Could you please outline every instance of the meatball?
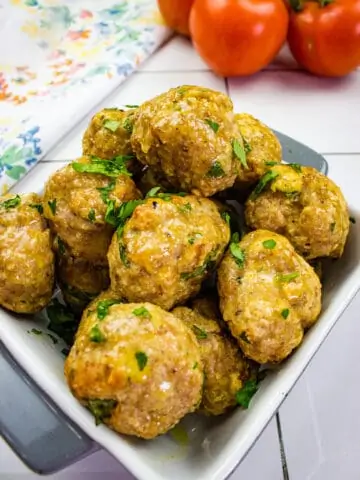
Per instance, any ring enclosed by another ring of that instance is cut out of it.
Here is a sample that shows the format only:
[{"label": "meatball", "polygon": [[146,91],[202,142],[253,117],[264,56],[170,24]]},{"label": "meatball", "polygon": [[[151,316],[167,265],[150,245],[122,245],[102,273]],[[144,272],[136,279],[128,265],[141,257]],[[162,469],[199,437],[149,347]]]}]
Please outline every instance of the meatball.
[{"label": "meatball", "polygon": [[148,301],[168,310],[177,304],[184,302],[199,291],[202,282],[218,264],[228,243],[230,235],[229,226],[221,216],[215,203],[210,200],[194,196],[179,196],[160,193],[158,197],[147,198],[144,202],[136,207],[131,217],[126,223],[121,234],[114,234],[109,250],[108,257],[112,289],[131,302]]},{"label": "meatball", "polygon": [[65,303],[76,313],[81,313],[88,304],[103,291],[107,289],[110,283],[108,266],[100,265],[95,265],[80,259],[65,255],[59,255],[57,262],[57,270],[56,275]]},{"label": "meatball", "polygon": [[191,86],[182,86],[171,90],[153,99],[146,102],[139,107],[135,120],[131,141],[134,152],[141,163],[151,167],[155,173],[165,176],[173,187],[206,197],[210,196],[233,185],[240,163],[233,151],[234,140],[239,149],[243,149],[242,139],[234,120],[232,101],[225,94],[201,87]]},{"label": "meatball", "polygon": [[19,195],[10,194],[0,197],[0,305],[16,313],[34,313],[39,311],[47,305],[51,298],[54,284],[54,257],[51,247],[51,237],[50,232],[42,215],[42,199],[34,193]]},{"label": "meatball", "polygon": [[58,237],[55,242],[58,252],[64,249],[72,256],[96,264],[107,265],[106,255],[114,229],[113,225],[109,224],[105,218],[110,216],[111,211],[119,207],[123,202],[140,197],[140,193],[129,176],[122,174],[116,177],[109,177],[96,173],[82,173],[74,169],[80,164],[92,165],[89,157],[83,157],[55,172],[46,183],[44,197],[44,216],[49,220],[50,228]]},{"label": "meatball", "polygon": [[281,362],[301,343],[304,329],[309,328],[318,318],[321,308],[321,285],[318,277],[310,265],[297,253],[286,238],[271,231],[259,230],[247,234],[240,242],[232,242],[218,270],[218,288],[220,299],[220,308],[224,319],[245,355],[258,363]]},{"label": "meatball", "polygon": [[332,257],[336,258],[342,255],[349,231],[349,217],[347,204],[340,189],[328,178],[311,167],[302,167],[296,164],[291,165],[276,165],[263,177],[246,203],[245,214],[247,225],[253,229],[266,229],[274,231],[287,237],[298,252],[308,260],[321,257]]},{"label": "meatball", "polygon": [[217,317],[217,306],[210,300],[204,298],[193,301],[191,308],[183,307],[177,307],[171,312],[179,318],[195,333],[199,345],[204,368],[204,384],[202,400],[199,411],[208,415],[221,415],[236,406],[236,393],[243,387],[245,382],[250,376],[251,368],[249,363],[243,356],[236,343],[221,330]]},{"label": "meatball", "polygon": [[162,175],[154,172],[151,168],[147,168],[143,173],[141,177],[137,183],[138,188],[139,188],[143,195],[145,195],[153,188],[160,187],[160,190],[164,192],[170,192],[173,188]]},{"label": "meatball", "polygon": [[109,160],[119,156],[128,156],[127,166],[131,172],[137,172],[139,168],[139,164],[133,154],[130,139],[133,127],[133,123],[136,112],[136,109],[123,110],[116,108],[108,108],[102,110],[94,115],[83,137],[83,155],[88,156],[95,156],[100,158]]},{"label": "meatball", "polygon": [[65,363],[65,375],[73,395],[95,415],[97,422],[103,422],[119,433],[150,439],[166,432],[179,422],[186,414],[195,410],[200,403],[203,383],[203,372],[199,348],[194,334],[175,316],[150,303],[120,304],[103,300],[94,304],[83,315],[74,344]]},{"label": "meatball", "polygon": [[240,170],[236,180],[235,187],[242,188],[253,185],[264,175],[269,168],[268,163],[270,162],[280,163],[282,160],[282,152],[281,145],[275,134],[265,125],[260,121],[247,113],[235,114],[235,120],[243,138],[246,155],[247,167]]}]

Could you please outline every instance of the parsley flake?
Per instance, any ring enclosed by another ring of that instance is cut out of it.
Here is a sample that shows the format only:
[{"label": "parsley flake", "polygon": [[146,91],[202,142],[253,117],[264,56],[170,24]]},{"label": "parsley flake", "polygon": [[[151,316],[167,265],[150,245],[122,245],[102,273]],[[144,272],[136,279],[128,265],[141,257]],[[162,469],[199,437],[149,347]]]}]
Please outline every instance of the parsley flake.
[{"label": "parsley flake", "polygon": [[95,343],[101,343],[106,341],[106,338],[102,331],[100,329],[98,325],[98,323],[91,328],[89,336],[90,340],[91,341]]},{"label": "parsley flake", "polygon": [[32,328],[29,333],[33,333],[33,334],[38,336],[43,334],[44,333],[40,330],[35,328]]},{"label": "parsley flake", "polygon": [[336,223],[334,222],[330,224],[330,231],[333,232],[334,232],[336,225]]},{"label": "parsley flake", "polygon": [[43,205],[41,204],[29,204],[29,207],[36,209],[39,213],[39,214],[43,214]]},{"label": "parsley flake", "polygon": [[230,225],[231,218],[229,213],[225,211],[221,213],[221,216],[225,222],[229,225]]},{"label": "parsley flake", "polygon": [[92,413],[95,418],[95,424],[98,425],[102,423],[106,419],[111,417],[113,411],[118,403],[116,400],[110,399],[89,399],[87,402],[87,406],[88,410]]},{"label": "parsley flake", "polygon": [[61,238],[59,237],[61,236],[57,236],[56,238],[56,242],[57,250],[60,256],[63,256],[65,254],[66,250],[65,244]]},{"label": "parsley flake", "polygon": [[108,202],[110,192],[114,190],[115,186],[115,180],[113,180],[105,187],[99,187],[96,189],[100,192],[100,196],[103,202],[106,203]]},{"label": "parsley flake", "polygon": [[111,300],[113,299],[106,299],[108,300],[103,300],[98,303],[96,308],[98,320],[102,320],[107,316],[109,312],[109,308],[114,305],[122,303],[122,299],[117,299]]},{"label": "parsley flake", "polygon": [[290,164],[286,164],[298,173],[302,173],[302,169],[300,164],[296,163],[288,163]]},{"label": "parsley flake", "polygon": [[246,154],[250,153],[252,151],[252,147],[251,146],[245,138],[243,138],[244,149]]},{"label": "parsley flake", "polygon": [[135,353],[135,357],[137,361],[138,365],[140,371],[143,371],[146,366],[148,361],[148,357],[147,356],[144,352],[140,351]]},{"label": "parsley flake", "polygon": [[205,274],[212,270],[216,264],[215,258],[216,256],[217,251],[211,251],[207,256],[202,266],[197,267],[196,269],[191,272],[183,272],[180,274],[180,278],[184,280],[188,280]]},{"label": "parsley flake", "polygon": [[298,276],[299,278],[299,273],[297,272],[291,272],[293,273],[285,274],[277,274],[276,276],[276,280],[281,283],[288,283],[297,278]]},{"label": "parsley flake", "polygon": [[57,205],[57,201],[55,198],[54,200],[48,201],[48,205],[53,215],[57,214],[56,213]]},{"label": "parsley flake", "polygon": [[198,339],[206,339],[207,337],[207,332],[196,325],[193,325],[192,328],[195,334]]},{"label": "parsley flake", "polygon": [[135,316],[142,317],[151,318],[151,314],[150,313],[146,308],[142,306],[132,311],[134,312],[132,312]]},{"label": "parsley flake", "polygon": [[125,245],[121,243],[120,245],[119,243],[119,255],[122,262],[127,269],[130,265],[128,258],[127,259],[126,249]]},{"label": "parsley flake", "polygon": [[149,198],[156,197],[157,193],[161,190],[161,187],[159,186],[155,186],[157,187],[154,187],[148,191],[145,198]]},{"label": "parsley flake", "polygon": [[264,247],[264,248],[269,249],[271,250],[275,248],[276,244],[276,241],[272,239],[268,239],[270,240],[266,240],[262,243]]},{"label": "parsley flake", "polygon": [[245,342],[245,343],[250,344],[251,344],[250,340],[249,340],[245,331],[243,331],[239,336],[239,338]]},{"label": "parsley flake", "polygon": [[249,407],[251,399],[255,395],[258,390],[259,386],[257,379],[251,379],[246,381],[244,385],[236,394],[236,400],[239,405],[246,409]]},{"label": "parsley flake", "polygon": [[133,124],[130,118],[126,118],[123,124],[123,128],[130,134],[132,133],[133,129]]},{"label": "parsley flake", "polygon": [[8,210],[11,208],[15,208],[21,203],[21,199],[19,195],[17,195],[14,197],[9,199],[4,201],[5,202],[0,203],[0,207],[2,207],[6,209],[4,210]]},{"label": "parsley flake", "polygon": [[127,108],[138,108],[139,106],[140,105],[135,105],[129,104],[124,106]]},{"label": "parsley flake", "polygon": [[104,128],[105,128],[111,131],[111,132],[115,132],[117,130],[121,123],[120,121],[112,120],[105,120],[105,121],[103,124]]},{"label": "parsley flake", "polygon": [[95,223],[94,222],[96,219],[96,214],[94,209],[92,208],[91,208],[88,214],[88,218],[91,223]]},{"label": "parsley flake", "polygon": [[236,264],[241,268],[243,268],[245,260],[245,253],[243,249],[238,245],[239,239],[239,235],[238,233],[234,233],[231,240],[230,246],[229,248],[232,255],[235,259]]},{"label": "parsley flake", "polygon": [[232,143],[232,145],[233,151],[235,155],[240,161],[244,168],[248,169],[249,168],[246,160],[246,153],[244,148],[239,142],[237,139],[234,139]]},{"label": "parsley flake", "polygon": [[290,311],[289,309],[283,309],[281,312],[281,316],[285,319],[287,319],[289,315]]},{"label": "parsley flake", "polygon": [[208,177],[217,178],[222,177],[226,174],[225,173],[220,162],[216,160],[209,170],[206,175]]},{"label": "parsley flake", "polygon": [[219,129],[219,124],[215,122],[210,119],[205,119],[205,121],[214,132],[217,133]]},{"label": "parsley flake", "polygon": [[251,194],[249,198],[251,200],[253,200],[257,198],[263,191],[267,186],[270,183],[277,177],[279,176],[279,173],[274,171],[270,170],[263,175],[259,181],[257,185]]},{"label": "parsley flake", "polygon": [[192,209],[192,207],[190,203],[186,203],[185,205],[181,206],[178,207],[179,211],[182,213],[187,213],[191,211]]},{"label": "parsley flake", "polygon": [[131,173],[127,170],[126,166],[127,156],[118,156],[111,160],[104,160],[97,157],[92,157],[90,163],[82,163],[72,162],[72,167],[76,172],[81,173],[100,174],[109,177],[117,177],[120,175],[124,175],[131,176]]},{"label": "parsley flake", "polygon": [[55,298],[50,305],[46,308],[46,312],[48,317],[50,321],[47,328],[56,334],[65,341],[69,345],[73,343],[74,336],[78,328],[78,322],[73,312],[69,308],[62,304]]}]

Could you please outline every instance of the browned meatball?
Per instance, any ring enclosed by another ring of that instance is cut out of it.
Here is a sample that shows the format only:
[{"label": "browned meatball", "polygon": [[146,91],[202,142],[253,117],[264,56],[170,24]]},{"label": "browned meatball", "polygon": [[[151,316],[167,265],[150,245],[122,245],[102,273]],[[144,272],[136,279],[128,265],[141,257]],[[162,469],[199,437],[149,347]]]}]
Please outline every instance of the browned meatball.
[{"label": "browned meatball", "polygon": [[220,308],[224,319],[228,324],[232,334],[239,344],[244,354],[258,363],[281,362],[301,343],[304,329],[309,328],[318,318],[321,308],[321,285],[318,277],[312,268],[294,249],[286,238],[271,231],[258,230],[248,234],[239,242],[232,242],[218,270],[218,287],[220,298]]},{"label": "browned meatball", "polygon": [[244,357],[236,344],[220,327],[217,316],[217,307],[215,303],[205,298],[192,301],[191,307],[177,307],[171,312],[179,318],[195,333],[200,348],[201,356],[204,366],[204,373],[205,377],[202,400],[199,411],[208,415],[220,415],[227,412],[236,405],[236,393],[243,387],[251,372],[251,367],[249,363]]},{"label": "browned meatball", "polygon": [[177,189],[208,197],[233,185],[238,170],[242,165],[234,152],[234,145],[238,146],[235,151],[243,150],[242,138],[234,120],[232,101],[225,94],[201,87],[193,86],[181,86],[173,89],[141,105],[137,111],[131,141],[134,152],[141,163],[150,166],[154,172],[165,177],[170,184]]},{"label": "browned meatball", "polygon": [[112,289],[132,302],[148,301],[167,309],[184,302],[199,291],[201,284],[221,259],[230,237],[229,225],[223,220],[215,203],[207,199],[189,195],[184,197],[167,194],[159,194],[160,196],[146,199],[142,204],[138,205],[120,233],[114,235],[109,250],[108,256]]},{"label": "browned meatball", "polygon": [[54,283],[54,257],[51,247],[51,239],[50,232],[42,215],[42,199],[34,193],[20,195],[9,194],[0,197],[0,305],[12,311],[19,313],[34,313],[44,308],[51,299]]},{"label": "browned meatball", "polygon": [[120,304],[113,300],[107,300],[104,293],[99,301],[94,301],[83,315],[75,342],[65,363],[65,375],[73,395],[94,414],[97,422],[103,422],[117,432],[149,439],[166,432],[179,422],[182,417],[196,409],[200,403],[203,381],[203,373],[200,352],[194,334],[175,316],[150,303],[130,304]]},{"label": "browned meatball", "polygon": [[120,174],[115,177],[110,177],[96,173],[84,173],[74,169],[78,164],[96,166],[88,157],[83,157],[55,172],[46,183],[44,197],[44,215],[49,221],[50,227],[58,238],[55,243],[60,249],[65,248],[69,255],[96,264],[107,265],[106,256],[113,232],[115,227],[106,221],[107,214],[112,207],[117,208],[124,202],[141,196],[134,183],[128,175]]}]

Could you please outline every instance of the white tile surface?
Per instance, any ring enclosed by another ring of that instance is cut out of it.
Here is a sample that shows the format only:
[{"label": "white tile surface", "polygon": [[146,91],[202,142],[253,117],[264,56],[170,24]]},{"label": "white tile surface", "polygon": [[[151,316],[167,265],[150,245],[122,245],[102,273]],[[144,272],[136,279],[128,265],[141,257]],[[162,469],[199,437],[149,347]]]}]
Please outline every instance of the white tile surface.
[{"label": "white tile surface", "polygon": [[264,71],[250,78],[229,80],[230,93],[234,102],[235,109],[240,112],[248,112],[259,118],[272,127],[308,145],[321,153],[333,152],[337,153],[360,152],[360,137],[358,133],[360,126],[360,71],[356,72],[344,79],[332,79],[318,78],[299,71]]}]

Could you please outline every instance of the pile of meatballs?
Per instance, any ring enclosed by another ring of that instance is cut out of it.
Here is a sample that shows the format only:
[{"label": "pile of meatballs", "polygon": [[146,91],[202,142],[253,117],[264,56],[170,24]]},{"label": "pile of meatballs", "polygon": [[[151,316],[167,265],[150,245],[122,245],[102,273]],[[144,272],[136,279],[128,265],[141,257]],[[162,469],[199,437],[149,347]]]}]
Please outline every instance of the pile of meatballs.
[{"label": "pile of meatballs", "polygon": [[[305,333],[318,319],[321,309],[321,275],[313,266],[327,257],[338,258],[342,255],[349,231],[348,207],[340,189],[328,178],[312,168],[283,163],[280,142],[269,128],[248,114],[235,114],[231,100],[225,94],[196,86],[182,86],[170,90],[138,106],[104,109],[93,117],[83,137],[83,156],[57,171],[47,180],[42,198],[35,193],[19,195],[9,194],[0,197],[0,305],[21,315],[38,312],[50,303],[56,288],[60,288],[62,299],[79,321],[75,338],[65,362],[65,376],[72,394],[100,421],[119,433],[150,439],[169,431],[187,414],[195,411],[207,415],[220,415],[233,409],[249,391],[255,392],[258,372],[262,365],[282,362],[299,346]],[[239,213],[233,204],[242,206],[243,222],[239,224]]]}]

